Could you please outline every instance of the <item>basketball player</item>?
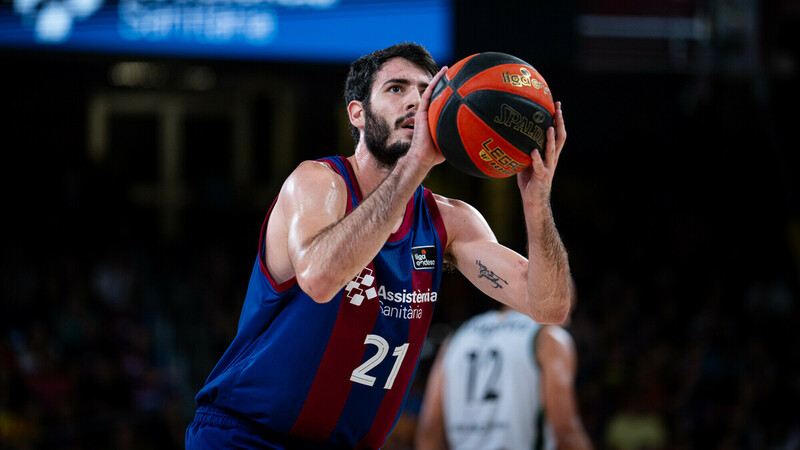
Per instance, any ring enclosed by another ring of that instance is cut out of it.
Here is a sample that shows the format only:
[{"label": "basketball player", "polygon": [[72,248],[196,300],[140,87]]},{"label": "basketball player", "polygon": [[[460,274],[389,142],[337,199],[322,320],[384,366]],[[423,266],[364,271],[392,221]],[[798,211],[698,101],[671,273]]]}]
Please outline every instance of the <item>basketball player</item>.
[{"label": "basketball player", "polygon": [[478,315],[461,326],[441,349],[429,376],[417,430],[416,450],[443,449],[588,449],[593,448],[579,416],[573,384],[577,365],[575,346],[570,334],[562,327],[555,325],[540,325],[529,317],[505,307]]},{"label": "basketball player", "polygon": [[262,226],[258,251],[235,337],[195,398],[198,410],[186,433],[186,448],[380,448],[401,412],[438,296],[444,261],[448,261],[485,293],[541,322],[561,323],[569,308],[569,261],[553,222],[549,200],[554,171],[567,134],[559,104],[553,126],[548,131],[544,158],[535,152],[532,166],[517,176],[527,225],[529,260],[498,243],[483,217],[467,203],[435,195],[420,185],[430,170],[445,160],[432,143],[426,114],[433,86],[443,74],[423,47],[405,42],[364,56],[351,65],[345,88],[348,115],[356,142],[354,155],[301,162],[284,183]]}]

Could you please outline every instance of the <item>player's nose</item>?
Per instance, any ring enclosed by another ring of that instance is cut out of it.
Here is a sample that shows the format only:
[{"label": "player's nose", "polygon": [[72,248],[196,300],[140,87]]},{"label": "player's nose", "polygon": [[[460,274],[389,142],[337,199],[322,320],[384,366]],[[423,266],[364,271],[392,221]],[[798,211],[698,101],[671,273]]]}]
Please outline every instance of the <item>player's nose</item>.
[{"label": "player's nose", "polygon": [[408,111],[417,109],[420,103],[422,94],[415,89],[411,89],[406,99],[406,108]]}]

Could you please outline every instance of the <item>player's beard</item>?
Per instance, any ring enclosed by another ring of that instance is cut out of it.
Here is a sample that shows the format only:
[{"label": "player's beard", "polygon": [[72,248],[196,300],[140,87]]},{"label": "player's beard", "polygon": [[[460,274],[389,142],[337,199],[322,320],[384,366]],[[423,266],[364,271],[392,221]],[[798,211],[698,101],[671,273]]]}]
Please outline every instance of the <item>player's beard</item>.
[{"label": "player's beard", "polygon": [[[386,119],[373,113],[368,103],[364,103],[365,123],[364,130],[365,140],[367,148],[370,152],[380,164],[388,168],[393,168],[398,159],[407,153],[411,145],[410,141],[408,142],[399,141],[388,144],[390,138],[392,133],[392,129]],[[395,121],[395,129],[397,129],[402,122],[413,116],[413,113]]]}]

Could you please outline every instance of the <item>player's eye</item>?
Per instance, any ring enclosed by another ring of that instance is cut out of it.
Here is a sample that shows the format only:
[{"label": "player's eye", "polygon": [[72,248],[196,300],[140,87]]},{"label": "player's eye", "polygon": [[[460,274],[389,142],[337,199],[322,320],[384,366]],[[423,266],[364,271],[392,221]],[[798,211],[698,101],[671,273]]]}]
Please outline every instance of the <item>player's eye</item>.
[{"label": "player's eye", "polygon": [[393,85],[389,87],[389,92],[396,93],[401,93],[402,91],[402,86],[398,85]]}]

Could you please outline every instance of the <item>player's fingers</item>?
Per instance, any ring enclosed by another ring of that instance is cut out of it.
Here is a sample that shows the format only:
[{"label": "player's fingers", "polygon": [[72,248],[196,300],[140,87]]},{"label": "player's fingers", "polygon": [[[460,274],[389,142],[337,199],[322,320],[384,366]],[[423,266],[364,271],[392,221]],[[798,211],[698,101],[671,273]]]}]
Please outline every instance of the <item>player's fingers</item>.
[{"label": "player's fingers", "polygon": [[530,166],[517,173],[517,186],[523,191],[530,181],[533,174],[534,167]]},{"label": "player's fingers", "polygon": [[533,168],[534,176],[538,178],[544,176],[546,172],[546,168],[544,162],[538,149],[534,149],[531,155],[531,165]]},{"label": "player's fingers", "polygon": [[438,73],[434,76],[429,84],[426,88],[422,95],[420,103],[419,112],[427,112],[428,106],[433,92],[440,79],[443,77],[448,68],[447,66],[443,66]]},{"label": "player's fingers", "polygon": [[558,154],[557,147],[558,149],[556,133],[554,127],[549,127],[546,132],[545,157],[545,164],[549,167],[554,167],[556,162],[558,158]]},{"label": "player's fingers", "polygon": [[556,151],[559,155],[563,147],[567,137],[567,136],[561,101],[556,102],[556,111],[554,123],[554,126],[556,134]]}]

